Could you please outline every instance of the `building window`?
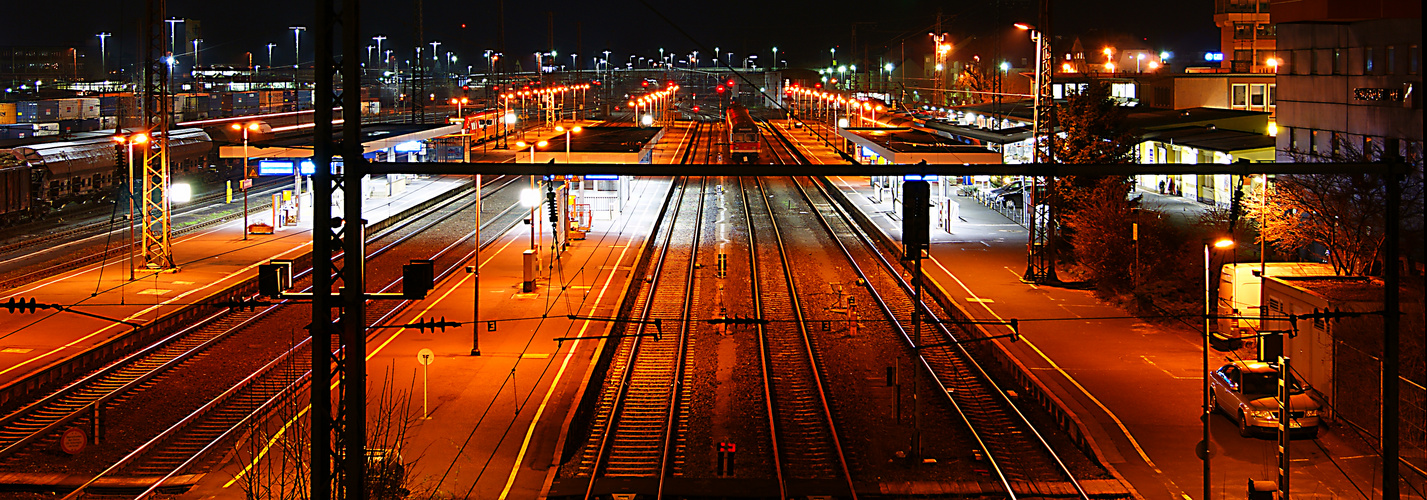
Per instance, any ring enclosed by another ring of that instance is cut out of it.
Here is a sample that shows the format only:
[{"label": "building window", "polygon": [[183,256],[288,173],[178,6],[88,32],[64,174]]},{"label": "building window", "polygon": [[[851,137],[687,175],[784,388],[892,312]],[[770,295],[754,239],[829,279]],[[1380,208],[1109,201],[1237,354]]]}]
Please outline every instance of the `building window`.
[{"label": "building window", "polygon": [[1267,106],[1271,108],[1276,107],[1276,84],[1269,84],[1267,87],[1267,92],[1266,96]]},{"label": "building window", "polygon": [[1265,102],[1266,84],[1252,84],[1250,87],[1250,107],[1253,108],[1263,107],[1267,104]]},{"label": "building window", "polygon": [[1418,74],[1419,70],[1419,65],[1420,51],[1419,46],[1414,44],[1409,46],[1409,51],[1408,55],[1409,59],[1408,70],[1409,74]]},{"label": "building window", "polygon": [[1333,157],[1337,158],[1341,156],[1342,135],[1337,131],[1331,133],[1330,138],[1331,141],[1330,148]]},{"label": "building window", "polygon": [[1254,23],[1234,23],[1234,39],[1244,40],[1253,38],[1254,30]]},{"label": "building window", "polygon": [[1362,156],[1362,161],[1375,161],[1374,148],[1374,142],[1372,136],[1363,136],[1363,144],[1361,156]]},{"label": "building window", "polygon": [[1292,127],[1285,127],[1289,139],[1289,143],[1288,147],[1290,151],[1298,151],[1298,144],[1297,137],[1295,131]]},{"label": "building window", "polygon": [[1236,108],[1242,108],[1247,107],[1248,91],[1248,84],[1232,84],[1231,101],[1231,107]]},{"label": "building window", "polygon": [[1374,71],[1374,52],[1372,47],[1364,47],[1364,59],[1363,74],[1372,74]]},{"label": "building window", "polygon": [[1396,53],[1395,46],[1390,45],[1386,47],[1385,54],[1385,69],[1387,75],[1395,74],[1395,59]]},{"label": "building window", "polygon": [[1250,64],[1251,66],[1254,62],[1253,60],[1254,50],[1239,49],[1234,51],[1233,60]]},{"label": "building window", "polygon": [[1318,146],[1318,142],[1319,130],[1310,130],[1309,135],[1309,154],[1317,155],[1319,150]]},{"label": "building window", "polygon": [[1276,24],[1256,24],[1256,36],[1260,39],[1272,39],[1276,38]]},{"label": "building window", "polygon": [[1342,49],[1333,47],[1331,56],[1332,60],[1332,74],[1343,74],[1343,69],[1345,66],[1345,61],[1342,53]]}]

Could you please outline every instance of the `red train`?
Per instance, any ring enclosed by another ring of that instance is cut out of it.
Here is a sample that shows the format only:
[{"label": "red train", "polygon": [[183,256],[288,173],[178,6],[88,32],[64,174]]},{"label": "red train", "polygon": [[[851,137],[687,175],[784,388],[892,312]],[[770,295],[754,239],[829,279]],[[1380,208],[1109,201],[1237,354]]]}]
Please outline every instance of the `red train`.
[{"label": "red train", "polygon": [[736,163],[758,163],[760,154],[761,133],[757,124],[750,116],[746,107],[738,104],[733,104],[727,110],[725,120],[728,141],[732,160]]}]

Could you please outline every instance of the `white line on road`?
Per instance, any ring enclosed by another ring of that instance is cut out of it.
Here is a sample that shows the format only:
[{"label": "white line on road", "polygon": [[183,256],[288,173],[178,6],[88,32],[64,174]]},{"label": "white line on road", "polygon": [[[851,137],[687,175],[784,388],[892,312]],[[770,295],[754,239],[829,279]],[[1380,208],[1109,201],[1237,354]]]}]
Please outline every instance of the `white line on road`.
[{"label": "white line on road", "polygon": [[[1113,412],[1094,396],[1073,377],[1060,367],[1026,337],[1022,336],[1021,341],[1044,359],[1053,368],[1063,376],[1107,414],[1116,424],[1148,466],[1152,468],[1157,474],[1164,474],[1148,456],[1121,420]],[[960,287],[973,297],[977,295],[968,288],[956,275],[952,273],[936,258],[932,256],[931,260],[945,273],[958,283]],[[982,307],[999,321],[1006,321],[996,313],[985,303],[981,303]]]}]

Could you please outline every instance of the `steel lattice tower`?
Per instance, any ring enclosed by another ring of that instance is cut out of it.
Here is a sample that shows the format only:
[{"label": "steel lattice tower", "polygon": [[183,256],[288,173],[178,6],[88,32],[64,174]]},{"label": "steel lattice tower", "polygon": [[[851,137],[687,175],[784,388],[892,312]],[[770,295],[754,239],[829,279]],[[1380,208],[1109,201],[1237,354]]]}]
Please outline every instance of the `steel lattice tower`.
[{"label": "steel lattice tower", "polygon": [[[1054,164],[1054,99],[1052,88],[1054,58],[1049,30],[1050,26],[1050,0],[1042,0],[1038,29],[1031,31],[1036,43],[1037,57],[1033,118],[1033,130],[1034,162],[1038,164]],[[1028,230],[1028,266],[1022,280],[1035,283],[1042,283],[1055,280],[1051,236],[1056,215],[1047,203],[1044,212],[1040,209],[1042,193],[1051,189],[1051,180],[1031,176],[1029,194],[1025,199],[1029,214],[1027,226]]]},{"label": "steel lattice tower", "polygon": [[173,269],[174,264],[170,239],[169,162],[169,126],[172,104],[169,92],[170,67],[168,61],[171,56],[165,44],[165,26],[166,0],[148,0],[143,28],[143,52],[146,59],[143,92],[144,126],[151,140],[143,155],[143,162],[140,206],[142,221],[141,247],[145,266],[154,269]]},{"label": "steel lattice tower", "polygon": [[[364,228],[362,224],[361,178],[367,169],[362,155],[360,103],[361,70],[358,22],[359,0],[317,0],[315,89],[313,260],[313,322],[309,327],[312,337],[311,498],[357,500],[367,497],[364,485],[366,464],[365,386],[366,368],[364,273]],[[340,102],[343,123],[341,140],[333,139],[333,106]],[[335,191],[345,190],[342,216],[334,217],[331,212]],[[340,176],[333,174],[333,156],[340,156],[344,162]],[[344,254],[340,268],[333,260],[339,251]],[[334,374],[338,393],[334,401],[331,390]],[[333,43],[339,43],[343,57],[339,60]],[[341,311],[335,323],[332,316],[334,307]],[[333,289],[340,290],[340,296],[332,295]]]}]

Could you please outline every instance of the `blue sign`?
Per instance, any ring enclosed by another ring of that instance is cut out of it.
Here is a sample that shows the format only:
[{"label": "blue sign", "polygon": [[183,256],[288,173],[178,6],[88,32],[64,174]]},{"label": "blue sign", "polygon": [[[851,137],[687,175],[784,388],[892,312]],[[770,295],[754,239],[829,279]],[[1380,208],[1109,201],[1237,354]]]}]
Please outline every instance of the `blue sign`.
[{"label": "blue sign", "polygon": [[936,175],[920,175],[913,174],[909,175],[904,175],[903,178],[904,181],[936,181],[938,176]]},{"label": "blue sign", "polygon": [[265,160],[258,163],[258,173],[260,176],[277,175],[292,175],[293,171],[293,162],[286,160],[279,161]]},{"label": "blue sign", "polygon": [[401,152],[405,153],[422,151],[424,145],[419,141],[409,141],[403,143],[397,144],[394,148],[396,152]]},{"label": "blue sign", "polygon": [[618,180],[620,176],[616,175],[586,175],[582,177],[586,180]]}]

